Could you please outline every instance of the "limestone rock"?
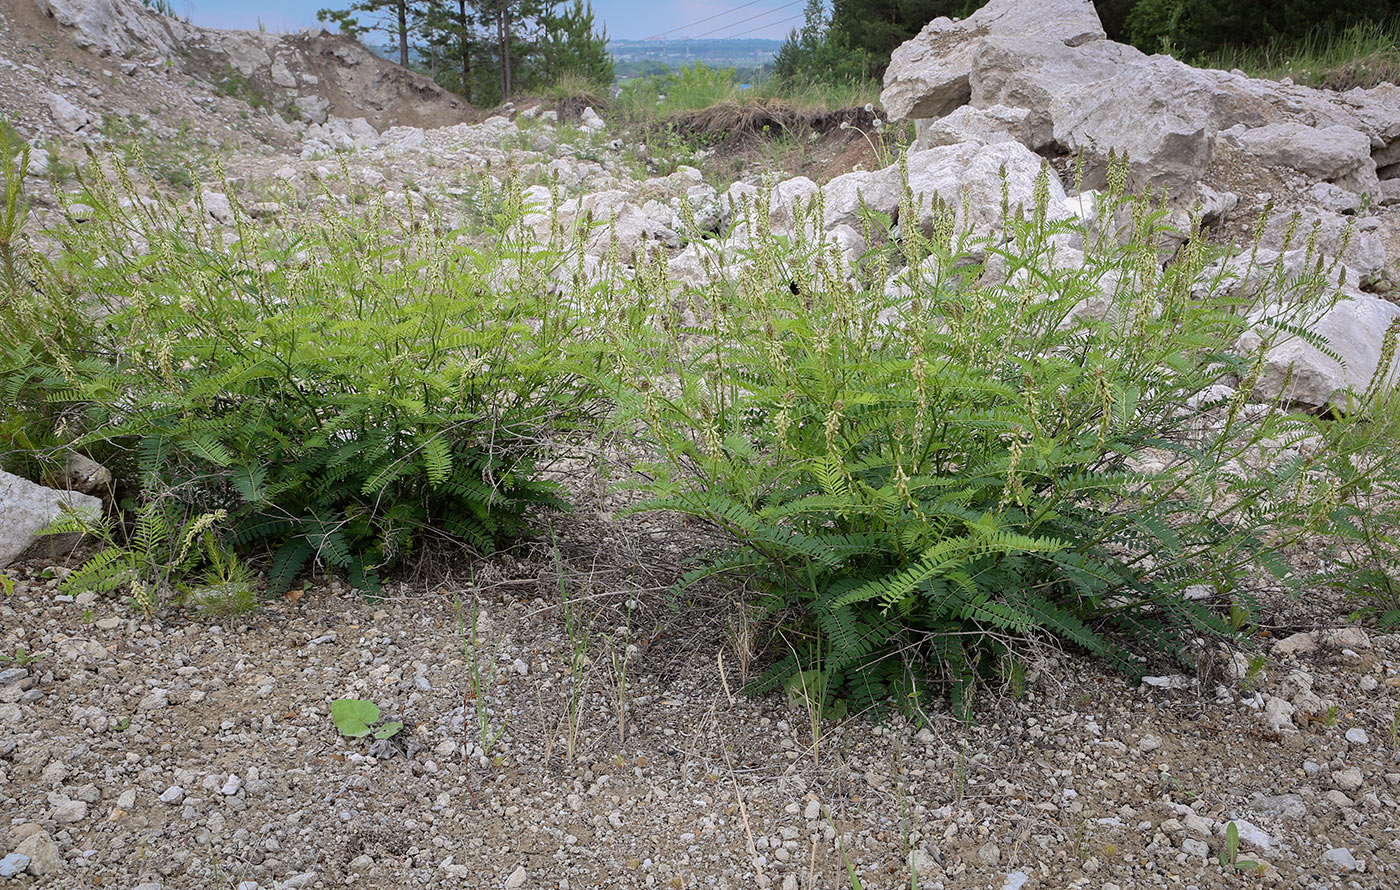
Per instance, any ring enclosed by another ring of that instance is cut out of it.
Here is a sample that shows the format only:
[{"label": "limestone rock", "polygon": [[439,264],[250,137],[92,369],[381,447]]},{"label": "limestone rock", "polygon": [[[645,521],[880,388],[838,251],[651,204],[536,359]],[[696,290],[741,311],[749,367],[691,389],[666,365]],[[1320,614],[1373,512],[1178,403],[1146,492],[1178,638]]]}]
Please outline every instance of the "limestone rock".
[{"label": "limestone rock", "polygon": [[902,190],[898,167],[890,167],[875,171],[856,171],[833,178],[824,188],[825,221],[828,228],[840,225],[856,227],[861,226],[862,206],[888,213],[898,206]]},{"label": "limestone rock", "polygon": [[1291,167],[1315,179],[1334,180],[1356,171],[1364,165],[1372,162],[1370,140],[1365,134],[1345,126],[1318,128],[1291,121],[1283,121],[1247,130],[1236,139],[1247,154],[1268,165]]},{"label": "limestone rock", "polygon": [[7,566],[40,541],[39,533],[61,516],[65,505],[95,516],[100,514],[102,507],[101,501],[94,497],[76,492],[64,492],[42,486],[0,470],[0,567]]},{"label": "limestone rock", "polygon": [[942,117],[970,100],[971,92],[970,79],[983,38],[989,35],[1073,46],[1104,39],[1106,35],[1090,0],[1046,0],[1034,4],[1015,0],[993,0],[963,21],[940,17],[927,24],[918,35],[895,50],[887,70],[881,102],[891,120]]},{"label": "limestone rock", "polygon": [[48,102],[50,111],[55,122],[59,127],[71,133],[77,133],[88,127],[93,121],[92,115],[63,96],[58,94],[51,94]]},{"label": "limestone rock", "polygon": [[[952,208],[956,215],[955,225],[983,230],[998,225],[1002,215],[1003,173],[1006,181],[1006,193],[1012,213],[1019,207],[1028,210],[1033,206],[1036,180],[1040,177],[1044,161],[1024,146],[1013,141],[982,145],[967,143],[910,153],[907,162],[909,184],[920,212],[919,224],[926,228],[931,225],[936,201]],[[1055,174],[1048,173],[1048,218],[1060,221],[1069,217],[1063,188]]]},{"label": "limestone rock", "polygon": [[62,869],[63,861],[57,846],[47,831],[40,831],[31,835],[17,845],[13,852],[29,858],[28,871],[30,875],[39,876],[57,875]]},{"label": "limestone rock", "polygon": [[1019,142],[1030,147],[1035,147],[1030,123],[1031,113],[1028,109],[997,104],[986,108],[977,108],[970,105],[962,106],[946,116],[935,120],[919,120],[916,126],[917,136],[912,150],[922,150],[965,142],[993,143],[998,142]]},{"label": "limestone rock", "polygon": [[[1344,360],[1344,365],[1297,336],[1283,335],[1267,352],[1265,370],[1254,390],[1256,398],[1267,402],[1281,395],[1285,401],[1307,406],[1345,405],[1347,391],[1361,393],[1366,389],[1376,371],[1381,357],[1386,330],[1400,317],[1400,306],[1365,293],[1355,292],[1320,317],[1304,325],[1311,331],[1325,338],[1330,349]],[[1247,351],[1256,348],[1261,341],[1259,333],[1251,332],[1241,339],[1241,347]],[[1400,362],[1393,361],[1388,376],[1393,382],[1400,373]]]},{"label": "limestone rock", "polygon": [[79,46],[105,56],[145,59],[175,57],[189,28],[176,20],[160,15],[138,3],[115,0],[35,0],[44,13],[72,32],[72,39]]}]

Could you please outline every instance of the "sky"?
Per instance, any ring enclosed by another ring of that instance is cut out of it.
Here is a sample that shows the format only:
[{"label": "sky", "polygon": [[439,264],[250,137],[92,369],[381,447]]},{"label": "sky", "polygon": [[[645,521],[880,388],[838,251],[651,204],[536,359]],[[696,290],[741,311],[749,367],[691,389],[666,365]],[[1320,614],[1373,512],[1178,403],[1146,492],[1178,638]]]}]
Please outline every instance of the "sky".
[{"label": "sky", "polygon": [[[606,27],[610,37],[628,39],[699,37],[719,38],[736,37],[782,38],[801,21],[804,0],[593,0],[595,15]],[[318,25],[316,11],[323,7],[342,8],[349,5],[349,0],[174,0],[175,11],[189,17],[194,24],[218,28],[258,29],[260,25],[271,31],[290,31]]]}]

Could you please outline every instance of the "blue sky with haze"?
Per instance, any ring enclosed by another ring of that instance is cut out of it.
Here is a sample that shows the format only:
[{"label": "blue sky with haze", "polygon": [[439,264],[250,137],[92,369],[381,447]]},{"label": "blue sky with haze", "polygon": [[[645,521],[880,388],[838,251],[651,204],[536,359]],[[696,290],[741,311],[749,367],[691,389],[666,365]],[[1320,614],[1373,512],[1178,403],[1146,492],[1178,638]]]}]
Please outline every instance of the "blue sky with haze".
[{"label": "blue sky with haze", "polygon": [[[800,23],[804,2],[789,0],[593,0],[595,14],[607,27],[609,35],[614,38],[641,39],[667,32],[670,38],[707,36],[711,38],[740,37],[783,38],[792,27]],[[196,24],[210,27],[256,29],[260,22],[270,31],[289,31],[317,25],[316,11],[325,7],[339,8],[350,4],[342,0],[174,0],[175,9]]]}]

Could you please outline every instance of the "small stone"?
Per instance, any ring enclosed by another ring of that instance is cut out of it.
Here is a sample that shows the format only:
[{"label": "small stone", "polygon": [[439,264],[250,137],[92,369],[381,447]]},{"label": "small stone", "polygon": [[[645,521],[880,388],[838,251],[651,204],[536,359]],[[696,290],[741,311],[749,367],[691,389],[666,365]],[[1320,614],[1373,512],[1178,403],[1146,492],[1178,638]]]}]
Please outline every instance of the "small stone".
[{"label": "small stone", "polygon": [[69,767],[64,761],[56,760],[47,765],[41,773],[41,781],[46,784],[51,785],[60,785],[67,779],[71,772]]},{"label": "small stone", "polygon": [[1350,793],[1359,789],[1365,781],[1360,768],[1350,767],[1333,773],[1332,778],[1334,786],[1344,792]]},{"label": "small stone", "polygon": [[1369,744],[1369,737],[1365,730],[1358,727],[1347,730],[1345,734],[1346,740],[1351,743],[1361,745]]},{"label": "small stone", "polygon": [[1001,853],[999,846],[994,843],[989,841],[978,848],[977,853],[977,857],[980,862],[989,866],[995,866],[1000,863]]},{"label": "small stone", "polygon": [[125,810],[129,810],[135,805],[137,797],[137,793],[135,789],[127,789],[119,795],[116,801],[116,807]]},{"label": "small stone", "polygon": [[527,873],[523,865],[519,865],[506,880],[504,886],[508,890],[516,890],[525,884],[527,877]]},{"label": "small stone", "polygon": [[41,831],[31,835],[16,846],[14,852],[27,857],[29,861],[27,868],[29,874],[36,876],[56,874],[62,869],[63,861],[57,846],[47,832]]},{"label": "small stone", "polygon": [[1323,854],[1323,860],[1334,865],[1338,868],[1344,871],[1352,871],[1356,869],[1358,865],[1357,861],[1351,852],[1345,848],[1332,848]]},{"label": "small stone", "polygon": [[[1237,819],[1232,821],[1236,828],[1238,837],[1241,843],[1254,849],[1267,851],[1272,848],[1274,840],[1267,832],[1245,819]],[[1222,835],[1227,827],[1222,826]]]},{"label": "small stone", "polygon": [[1291,635],[1275,643],[1271,652],[1278,657],[1293,655],[1311,654],[1318,650],[1318,643],[1312,633],[1300,632]]},{"label": "small stone", "polygon": [[18,853],[10,853],[0,860],[0,877],[7,878],[14,877],[25,872],[30,864],[30,860],[28,856]]},{"label": "small stone", "polygon": [[184,789],[178,786],[172,785],[165,790],[158,798],[162,803],[171,804],[178,804],[182,802],[185,794]]},{"label": "small stone", "polygon": [[1340,650],[1345,649],[1372,649],[1372,642],[1366,631],[1358,627],[1347,627],[1321,631],[1317,637],[1319,643],[1328,648]]},{"label": "small stone", "polygon": [[1144,736],[1137,742],[1136,747],[1139,752],[1144,753],[1149,753],[1161,748],[1163,744],[1162,740],[1154,735],[1149,734]]},{"label": "small stone", "polygon": [[429,680],[426,677],[420,676],[415,679],[415,687],[420,691],[426,692],[431,691],[432,688]]},{"label": "small stone", "polygon": [[821,817],[821,806],[819,800],[813,799],[808,801],[803,812],[804,819],[808,821],[815,821]]},{"label": "small stone", "polygon": [[249,880],[241,882],[237,885],[236,890],[258,890],[259,886],[257,882]]},{"label": "small stone", "polygon": [[1257,815],[1274,819],[1299,819],[1307,816],[1307,806],[1302,796],[1296,793],[1287,793],[1278,795],[1255,794],[1248,802],[1248,808]]},{"label": "small stone", "polygon": [[164,689],[158,688],[146,695],[140,702],[137,709],[144,712],[163,709],[169,705],[168,691]]},{"label": "small stone", "polygon": [[1191,680],[1183,674],[1172,674],[1160,676],[1146,676],[1142,678],[1143,685],[1161,689],[1178,690],[1190,689]]},{"label": "small stone", "polygon": [[5,686],[18,683],[28,678],[29,673],[27,669],[20,667],[10,667],[0,671],[0,686]]},{"label": "small stone", "polygon": [[799,885],[796,876],[788,873],[784,878],[781,886],[782,890],[798,890]]},{"label": "small stone", "polygon": [[1327,801],[1340,808],[1347,808],[1356,805],[1353,800],[1340,790],[1332,789],[1327,792],[1324,797]]},{"label": "small stone", "polygon": [[88,804],[80,800],[73,800],[61,797],[57,802],[51,801],[54,807],[51,816],[56,823],[63,824],[70,824],[80,821],[86,817],[88,812]]},{"label": "small stone", "polygon": [[220,789],[220,793],[225,796],[232,796],[238,793],[242,785],[242,779],[236,774],[230,774]]},{"label": "small stone", "polygon": [[349,868],[353,871],[365,871],[373,867],[373,858],[366,854],[362,854],[349,862]]},{"label": "small stone", "polygon": [[1195,838],[1184,838],[1181,843],[1182,850],[1188,855],[1196,859],[1205,859],[1209,857],[1209,847],[1206,842]]},{"label": "small stone", "polygon": [[1214,826],[1211,820],[1205,818],[1193,812],[1189,811],[1183,815],[1181,820],[1186,829],[1194,833],[1203,837],[1210,837],[1214,831]]},{"label": "small stone", "polygon": [[915,850],[912,857],[913,865],[916,875],[920,878],[932,878],[942,870],[936,858],[922,847]]},{"label": "small stone", "polygon": [[524,661],[518,658],[513,661],[512,667],[514,671],[521,676],[527,675],[529,671],[529,665]]},{"label": "small stone", "polygon": [[1264,715],[1268,727],[1276,732],[1290,732],[1294,730],[1294,724],[1293,717],[1297,710],[1293,704],[1279,696],[1274,696],[1269,698],[1265,705]]},{"label": "small stone", "polygon": [[[1022,890],[1031,878],[1023,871],[1016,871],[1009,874],[1002,886],[1001,890]],[[1108,890],[1111,884],[1105,884],[1103,890]]]},{"label": "small stone", "polygon": [[295,875],[282,882],[280,886],[285,890],[302,890],[312,885],[318,877],[318,873],[314,871],[310,871]]}]

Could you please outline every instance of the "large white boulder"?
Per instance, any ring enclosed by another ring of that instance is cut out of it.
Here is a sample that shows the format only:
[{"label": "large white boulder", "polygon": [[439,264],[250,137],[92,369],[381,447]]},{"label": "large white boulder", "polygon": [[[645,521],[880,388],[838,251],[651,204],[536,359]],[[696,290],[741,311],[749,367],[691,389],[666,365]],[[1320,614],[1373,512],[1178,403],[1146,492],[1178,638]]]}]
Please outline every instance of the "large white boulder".
[{"label": "large white boulder", "polygon": [[1290,167],[1318,180],[1335,180],[1354,172],[1367,164],[1375,165],[1371,158],[1371,142],[1367,135],[1353,128],[1339,125],[1322,128],[1312,127],[1294,121],[1282,121],[1247,130],[1235,139],[1245,153],[1268,165]]},{"label": "large white boulder", "polygon": [[825,222],[828,229],[841,225],[859,228],[862,223],[862,207],[878,212],[891,214],[898,206],[902,190],[898,166],[892,166],[880,170],[851,172],[834,178],[823,187],[825,216]]},{"label": "large white boulder", "polygon": [[[938,18],[894,52],[881,98],[890,119],[921,118],[919,149],[966,140],[1015,139],[1033,150],[1084,154],[1086,186],[1095,188],[1104,181],[1110,155],[1128,155],[1133,189],[1167,186],[1178,197],[1211,171],[1220,132],[1240,130],[1246,150],[1266,164],[1295,167],[1307,176],[1333,182],[1357,194],[1380,195],[1380,181],[1400,174],[1400,87],[1388,85],[1339,93],[1250,78],[1238,73],[1194,68],[1164,54],[1152,56],[1105,38],[1092,4],[1078,0],[994,0],[963,21]],[[1008,119],[1004,108],[1023,110],[1025,118]],[[967,105],[992,117],[962,110]]]},{"label": "large white boulder", "polygon": [[88,127],[93,121],[93,116],[88,112],[65,97],[59,94],[50,94],[48,102],[50,112],[56,124],[65,131],[72,133],[77,133]]},{"label": "large white boulder", "polygon": [[1387,259],[1384,245],[1374,230],[1380,221],[1373,217],[1356,218],[1320,209],[1298,211],[1296,222],[1292,214],[1276,213],[1267,221],[1260,238],[1260,245],[1271,250],[1286,251],[1305,247],[1309,240],[1315,241],[1315,249],[1328,263],[1336,257],[1361,276],[1372,276],[1385,268]]},{"label": "large white boulder", "polygon": [[[1315,407],[1334,405],[1345,407],[1348,393],[1363,394],[1377,371],[1387,330],[1400,319],[1400,306],[1362,292],[1350,292],[1347,298],[1305,327],[1325,339],[1329,351],[1342,358],[1342,362],[1297,336],[1284,335],[1266,352],[1266,368],[1254,391],[1256,397],[1267,401],[1281,396],[1285,402]],[[1246,350],[1257,349],[1262,341],[1260,333],[1250,332],[1241,339],[1241,347]],[[1392,385],[1400,369],[1400,360],[1393,359],[1386,375]]]},{"label": "large white boulder", "polygon": [[98,498],[72,491],[60,491],[43,486],[0,470],[0,567],[6,566],[29,550],[40,540],[39,532],[48,527],[61,516],[65,505],[93,516],[101,515],[102,503]]},{"label": "large white boulder", "polygon": [[[950,206],[956,212],[955,225],[984,233],[999,226],[1002,216],[1004,176],[1008,210],[1015,215],[1018,208],[1028,211],[1033,207],[1036,181],[1040,177],[1044,160],[1019,143],[1004,142],[989,144],[966,143],[912,152],[907,157],[908,181],[920,214],[919,224],[926,228],[933,223],[935,202]],[[1047,178],[1047,217],[1053,221],[1070,218],[1064,188],[1051,170]]]},{"label": "large white boulder", "polygon": [[941,117],[969,101],[972,89],[970,81],[983,36],[1000,36],[1023,40],[1077,46],[1106,37],[1091,0],[1043,0],[1031,4],[1022,0],[993,0],[964,20],[956,21],[942,17],[932,20],[918,35],[895,50],[886,74],[881,103],[892,120]]},{"label": "large white boulder", "polygon": [[996,104],[986,108],[978,108],[971,105],[962,106],[944,117],[932,120],[921,120],[916,123],[916,139],[913,145],[914,151],[967,142],[993,143],[998,142],[1019,142],[1032,148],[1036,147],[1030,121],[1031,113],[1028,109]]},{"label": "large white boulder", "polygon": [[770,196],[769,219],[774,231],[782,233],[792,233],[798,224],[800,215],[811,205],[817,194],[821,189],[816,182],[805,176],[799,176],[779,182],[773,189]]}]

